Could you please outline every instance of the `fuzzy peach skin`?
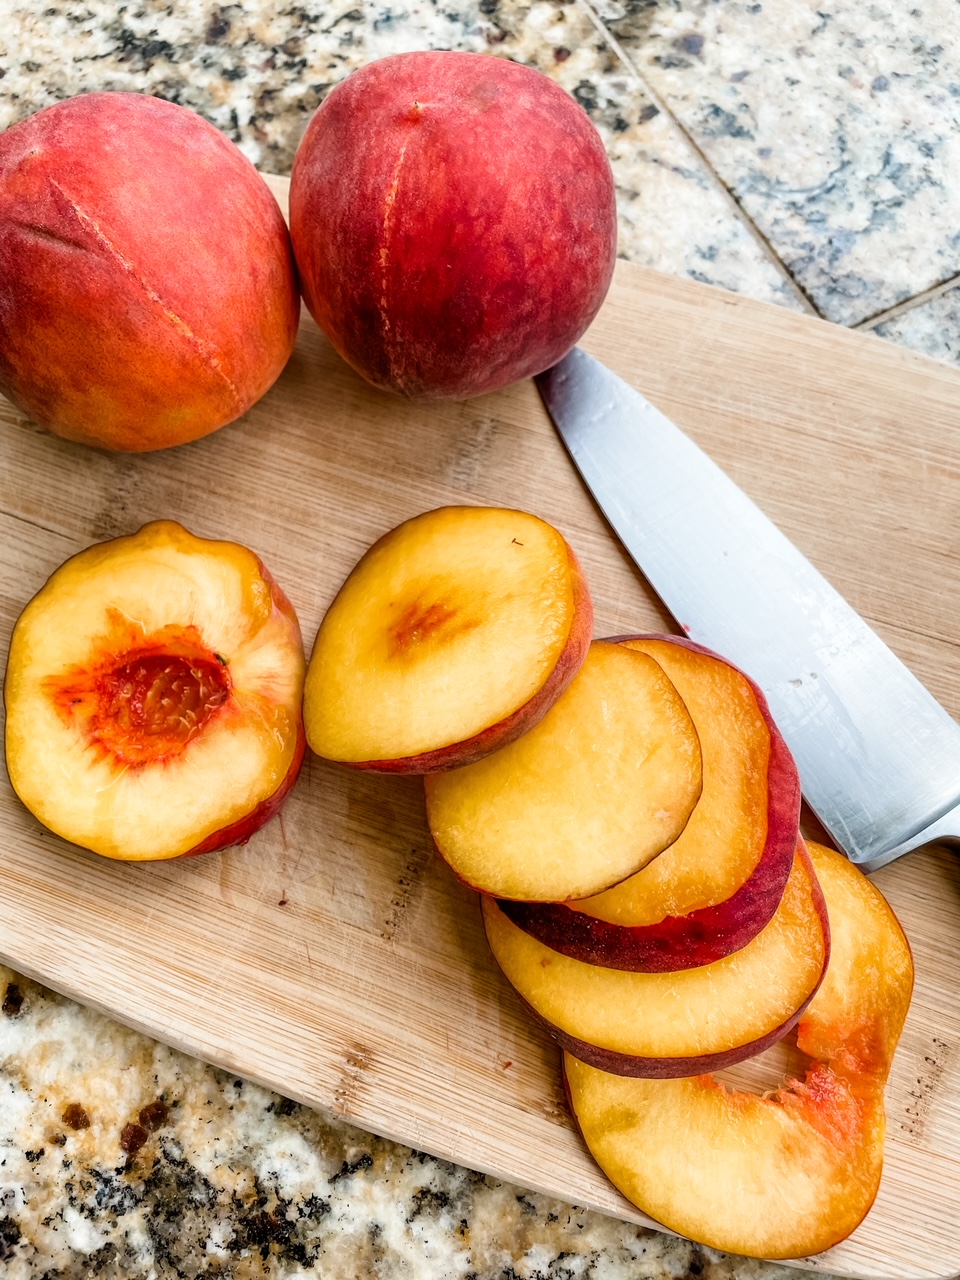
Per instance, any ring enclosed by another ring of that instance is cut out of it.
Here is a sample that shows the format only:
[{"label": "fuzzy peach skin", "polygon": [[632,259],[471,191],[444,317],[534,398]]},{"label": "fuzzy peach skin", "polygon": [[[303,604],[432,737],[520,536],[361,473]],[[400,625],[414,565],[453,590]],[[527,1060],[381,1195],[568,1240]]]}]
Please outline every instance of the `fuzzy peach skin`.
[{"label": "fuzzy peach skin", "polygon": [[388,57],[359,69],[330,93],[311,120],[295,157],[290,192],[291,234],[307,306],[338,352],[373,385],[412,397],[468,398],[506,385],[550,367],[572,347],[596,314],[611,282],[616,250],[616,215],[613,177],[600,136],[578,103],[544,74],[503,59],[464,52],[416,52]]},{"label": "fuzzy peach skin", "polygon": [[240,416],[271,387],[291,354],[299,318],[299,296],[288,233],[279,206],[260,175],[233,142],[188,108],[134,93],[93,93],[49,107],[0,134],[0,390],[37,422],[65,438],[113,450],[146,451],[196,440]]},{"label": "fuzzy peach skin", "polygon": [[298,619],[290,602],[254,552],[235,543],[197,538],[173,521],[155,521],[133,534],[88,548],[61,565],[27,605],[14,628],[4,685],[6,762],[11,783],[24,804],[51,831],[102,856],[129,861],[167,859],[243,843],[278,811],[296,780],[305,751],[302,698],[305,661]]},{"label": "fuzzy peach skin", "polygon": [[618,1078],[565,1054],[564,1071],[569,1102],[589,1148],[612,1182],[636,1205],[668,1228],[717,1249],[760,1258],[794,1258],[816,1254],[837,1244],[856,1228],[872,1205],[881,1181],[885,1127],[884,1089],[912,995],[914,973],[909,944],[890,906],[862,872],[834,850],[811,843],[808,849],[824,894],[831,930],[831,954],[824,980],[798,1023],[797,1048],[811,1060],[805,1074],[764,1095],[728,1086],[708,1074],[670,1081]]}]

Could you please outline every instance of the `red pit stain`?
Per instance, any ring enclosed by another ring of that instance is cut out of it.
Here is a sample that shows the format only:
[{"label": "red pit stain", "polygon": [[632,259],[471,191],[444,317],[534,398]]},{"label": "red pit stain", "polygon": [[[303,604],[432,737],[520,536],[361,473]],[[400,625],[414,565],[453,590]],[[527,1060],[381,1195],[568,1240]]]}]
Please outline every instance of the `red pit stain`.
[{"label": "red pit stain", "polygon": [[178,756],[229,699],[232,683],[224,661],[204,645],[198,629],[192,625],[166,627],[148,638],[115,611],[110,611],[111,632],[98,640],[93,648],[104,656],[90,665],[79,664],[45,682],[62,719],[79,727],[89,742],[128,768],[149,764]]},{"label": "red pit stain", "polygon": [[408,606],[396,623],[391,626],[388,633],[391,657],[401,657],[428,641],[447,643],[458,635],[474,629],[480,625],[479,619],[465,617],[462,612],[439,601],[428,603],[418,600]]}]

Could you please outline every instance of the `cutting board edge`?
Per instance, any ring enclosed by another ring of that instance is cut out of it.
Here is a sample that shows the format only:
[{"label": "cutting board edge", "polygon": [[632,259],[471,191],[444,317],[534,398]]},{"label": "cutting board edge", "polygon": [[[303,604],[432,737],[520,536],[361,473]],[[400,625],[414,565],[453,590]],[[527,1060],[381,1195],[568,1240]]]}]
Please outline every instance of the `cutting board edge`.
[{"label": "cutting board edge", "polygon": [[[365,1127],[361,1120],[337,1111],[321,1095],[286,1087],[283,1081],[256,1069],[239,1056],[210,1054],[198,1040],[163,1033],[159,1028],[126,1014],[121,1006],[104,999],[93,999],[68,983],[58,983],[2,949],[0,943],[0,963],[23,976],[138,1033],[226,1073],[240,1076],[252,1083],[391,1142],[425,1152],[432,1157],[454,1163],[500,1181],[509,1180],[495,1164],[468,1161],[461,1152],[449,1149],[431,1149],[417,1145],[416,1134],[379,1125],[374,1129]],[[843,1255],[851,1248],[856,1255],[855,1235],[825,1253],[805,1258],[756,1260],[814,1274],[826,1274],[849,1280],[955,1280],[960,1271],[960,1245],[955,1267],[946,1272],[903,1268],[889,1260],[879,1259],[882,1271],[858,1265],[855,1258],[848,1262]],[[617,1207],[581,1195],[575,1202],[579,1208],[679,1239],[685,1238],[646,1215],[623,1197]],[[561,1187],[532,1178],[517,1183],[525,1189],[570,1204],[570,1198]],[[620,1195],[610,1184],[613,1195]]]}]

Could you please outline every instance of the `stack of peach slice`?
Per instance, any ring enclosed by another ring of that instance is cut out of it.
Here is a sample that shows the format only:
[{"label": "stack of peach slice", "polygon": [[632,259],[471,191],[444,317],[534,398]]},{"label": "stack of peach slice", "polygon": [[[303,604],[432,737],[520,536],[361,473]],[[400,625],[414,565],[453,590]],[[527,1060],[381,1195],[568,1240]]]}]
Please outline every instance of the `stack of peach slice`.
[{"label": "stack of peach slice", "polygon": [[[487,939],[507,980],[563,1047],[567,1093],[587,1145],[615,1185],[662,1224],[716,1247],[761,1257],[796,1257],[822,1250],[848,1235],[876,1195],[882,1161],[884,1085],[912,992],[912,962],[904,934],[876,888],[838,853],[802,840],[797,769],[756,684],[719,656],[675,636],[645,636],[587,643],[591,616],[586,584],[564,539],[533,516],[483,508],[446,508],[417,518],[382,538],[349,577],[320,628],[307,676],[304,714],[309,743],[319,752],[361,767],[424,773],[428,821],[437,849],[458,876],[479,891]],[[765,1051],[794,1028],[810,1070],[768,1097],[731,1088],[707,1075]]]},{"label": "stack of peach slice", "polygon": [[[829,928],[822,893],[799,835],[798,774],[757,688],[721,659],[682,640],[651,638],[594,643],[579,675],[538,726],[516,743],[470,766],[427,779],[427,815],[437,848],[459,875],[482,892],[484,923],[492,951],[512,986],[567,1050],[599,1068],[637,1077],[682,1077],[733,1064],[768,1047],[794,1026],[822,980],[829,953]],[[628,702],[624,691],[631,680],[644,688],[646,701]]]}]

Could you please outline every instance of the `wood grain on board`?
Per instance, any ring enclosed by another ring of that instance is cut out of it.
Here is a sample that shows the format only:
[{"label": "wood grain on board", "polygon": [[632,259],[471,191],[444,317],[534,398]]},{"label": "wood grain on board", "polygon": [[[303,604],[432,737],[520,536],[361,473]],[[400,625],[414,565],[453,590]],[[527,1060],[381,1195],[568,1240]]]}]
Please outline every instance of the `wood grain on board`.
[{"label": "wood grain on board", "polygon": [[[486,951],[475,899],[431,852],[419,780],[357,774],[310,757],[284,813],[243,847],[169,864],[119,865],[71,847],[40,828],[0,779],[0,957],[11,965],[176,1047],[426,1151],[624,1218],[647,1223],[600,1175],[576,1134],[563,1100],[557,1051],[525,1015]],[[370,541],[406,517],[442,503],[480,502],[528,508],[559,526],[578,552],[594,592],[597,635],[673,628],[609,531],[571,468],[530,382],[466,403],[411,404],[370,389],[339,360],[305,314],[295,354],[276,387],[239,422],[198,443],[153,455],[113,456],[54,439],[0,400],[0,661],[16,616],[55,566],[91,542],[132,531],[151,518],[174,517],[198,535],[242,541],[260,554],[298,609],[308,647],[338,584]],[[960,425],[960,373],[879,340],[620,262],[611,295],[583,345],[636,385],[692,434],[796,541],[951,711],[960,717]],[[952,855],[936,849],[914,853],[876,875],[905,925],[917,962],[916,994],[888,1090],[888,1136],[884,1177],[877,1205],[850,1240],[802,1266],[882,1280],[950,1276],[960,1269],[960,870]],[[743,1077],[775,1086],[784,1061],[773,1052]]]}]

